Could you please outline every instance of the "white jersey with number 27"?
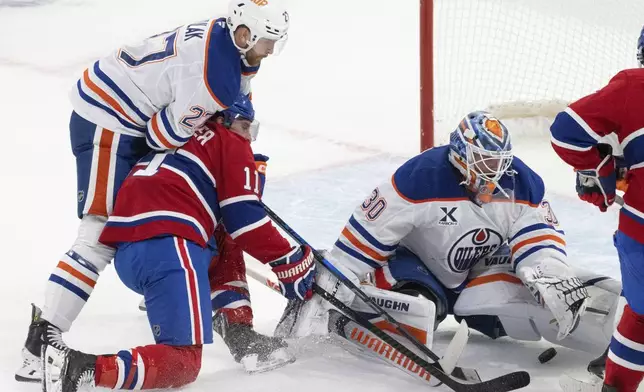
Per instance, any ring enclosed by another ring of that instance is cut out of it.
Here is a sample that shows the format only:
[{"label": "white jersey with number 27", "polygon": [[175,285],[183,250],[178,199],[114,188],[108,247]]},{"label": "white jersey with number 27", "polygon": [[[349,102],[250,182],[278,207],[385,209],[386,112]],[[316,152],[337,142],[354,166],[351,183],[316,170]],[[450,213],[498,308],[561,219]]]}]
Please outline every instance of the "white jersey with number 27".
[{"label": "white jersey with number 27", "polygon": [[240,93],[250,94],[250,80],[259,68],[246,66],[233,42],[224,18],[196,22],[151,37],[136,45],[125,46],[97,61],[85,71],[72,90],[71,97],[74,110],[82,117],[113,132],[146,138],[148,146],[157,150],[171,149],[184,145],[203,122],[214,113],[232,105]]}]

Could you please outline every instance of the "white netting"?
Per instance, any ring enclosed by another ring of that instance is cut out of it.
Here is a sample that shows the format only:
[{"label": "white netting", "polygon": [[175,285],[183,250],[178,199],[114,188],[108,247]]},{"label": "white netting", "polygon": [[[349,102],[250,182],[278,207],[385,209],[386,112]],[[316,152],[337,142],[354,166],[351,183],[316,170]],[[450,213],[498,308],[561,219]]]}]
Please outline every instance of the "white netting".
[{"label": "white netting", "polygon": [[501,117],[552,116],[570,101],[601,88],[618,70],[637,67],[636,43],[644,21],[644,0],[434,0],[434,69],[436,143],[441,144],[463,115],[472,110],[492,107]]},{"label": "white netting", "polygon": [[29,7],[42,5],[49,4],[56,0],[0,0],[0,7],[6,6],[7,7]]}]

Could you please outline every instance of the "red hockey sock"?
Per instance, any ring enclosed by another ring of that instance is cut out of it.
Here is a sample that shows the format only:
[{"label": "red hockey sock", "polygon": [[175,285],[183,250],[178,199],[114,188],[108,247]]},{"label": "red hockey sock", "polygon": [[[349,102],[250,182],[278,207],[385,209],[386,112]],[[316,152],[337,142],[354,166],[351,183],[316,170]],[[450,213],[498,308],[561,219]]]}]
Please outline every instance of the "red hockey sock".
[{"label": "red hockey sock", "polygon": [[642,372],[629,369],[616,364],[609,358],[606,360],[606,371],[605,384],[616,387],[619,392],[636,392],[639,385],[642,379]]},{"label": "red hockey sock", "polygon": [[637,389],[644,376],[644,316],[637,314],[627,305],[611,341],[606,368],[605,384],[616,387],[619,392],[636,392]]},{"label": "red hockey sock", "polygon": [[237,244],[220,224],[215,232],[215,237],[217,241],[219,254],[212,259],[209,269],[209,276],[211,291],[211,302],[214,311],[224,313],[229,323],[253,325],[253,316],[248,288],[246,281],[246,268],[241,247]]},{"label": "red hockey sock", "polygon": [[97,386],[113,389],[123,389],[127,390],[136,389],[174,388],[180,387],[195,381],[200,371],[202,346],[171,346],[160,344],[155,344],[122,351],[115,355],[102,355],[98,357],[95,372],[95,382]]}]

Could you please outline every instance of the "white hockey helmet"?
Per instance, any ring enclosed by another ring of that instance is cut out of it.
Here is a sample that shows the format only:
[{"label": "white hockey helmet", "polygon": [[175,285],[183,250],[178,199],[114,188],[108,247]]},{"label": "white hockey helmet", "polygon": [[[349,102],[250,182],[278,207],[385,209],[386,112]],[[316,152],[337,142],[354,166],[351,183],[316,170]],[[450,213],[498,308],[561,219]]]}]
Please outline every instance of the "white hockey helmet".
[{"label": "white hockey helmet", "polygon": [[[244,54],[250,50],[262,39],[276,41],[274,54],[278,54],[284,46],[288,37],[289,21],[289,17],[288,13],[284,7],[280,5],[279,0],[232,0],[229,6],[229,10],[227,22],[233,42],[240,52]],[[234,34],[239,26],[246,26],[250,31],[251,39],[246,48],[239,47],[235,42]]]}]

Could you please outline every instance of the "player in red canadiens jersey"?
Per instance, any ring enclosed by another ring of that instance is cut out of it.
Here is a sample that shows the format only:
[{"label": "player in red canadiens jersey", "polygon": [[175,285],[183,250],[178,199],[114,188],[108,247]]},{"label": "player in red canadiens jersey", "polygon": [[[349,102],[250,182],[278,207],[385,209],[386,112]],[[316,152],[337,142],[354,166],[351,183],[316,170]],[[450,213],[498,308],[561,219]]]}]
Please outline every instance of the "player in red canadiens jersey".
[{"label": "player in red canadiens jersey", "polygon": [[41,363],[40,356],[42,340],[68,332],[92,293],[100,275],[114,257],[115,249],[100,243],[98,238],[113,208],[116,196],[124,180],[136,162],[151,150],[163,151],[176,148],[186,143],[211,115],[232,105],[240,93],[251,94],[251,83],[265,58],[278,54],[287,41],[290,22],[288,13],[278,0],[231,0],[227,14],[177,27],[115,50],[94,62],[71,88],[70,97],[73,109],[69,125],[72,150],[76,159],[78,234],[70,248],[58,259],[46,284],[45,296],[39,308],[32,306],[32,317],[22,354],[22,362],[14,377],[18,381],[41,381]]},{"label": "player in red canadiens jersey", "polygon": [[[147,389],[180,387],[194,381],[200,371],[202,345],[212,342],[209,271],[214,251],[208,244],[218,225],[223,224],[235,244],[260,261],[270,265],[279,278],[283,295],[290,299],[307,299],[311,297],[315,268],[312,251],[308,246],[294,247],[278,232],[266,215],[259,201],[260,179],[250,145],[257,132],[250,114],[240,115],[234,108],[217,114],[181,148],[171,152],[150,154],[137,164],[122,185],[114,209],[100,238],[101,243],[117,248],[114,263],[117,273],[126,286],[145,297],[148,317],[156,344],[133,348],[110,355],[92,355],[68,348],[61,350],[55,345],[44,344],[45,377],[43,383],[46,391],[76,392],[81,388],[94,386],[115,389]],[[239,331],[231,330],[229,318],[223,328],[225,341],[227,333],[239,336]],[[51,382],[49,376],[56,373],[54,364],[61,364],[58,383]],[[252,109],[250,101],[244,96],[241,105]]]},{"label": "player in red canadiens jersey", "polygon": [[[614,332],[607,354],[603,391],[635,392],[644,377],[644,170],[644,111],[642,107],[644,100],[644,68],[620,71],[604,88],[573,103],[557,116],[551,127],[552,145],[558,156],[577,170],[576,189],[581,199],[595,205],[603,212],[615,202],[618,176],[627,168],[627,188],[623,198],[624,204],[620,211],[618,229],[614,236],[614,242],[618,252],[621,268],[623,291],[627,304]],[[615,132],[623,151],[623,156],[613,156],[613,151],[601,143],[603,137]],[[640,62],[644,61],[644,33],[640,38],[638,48]]]}]

